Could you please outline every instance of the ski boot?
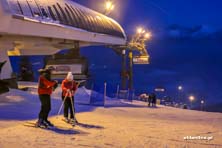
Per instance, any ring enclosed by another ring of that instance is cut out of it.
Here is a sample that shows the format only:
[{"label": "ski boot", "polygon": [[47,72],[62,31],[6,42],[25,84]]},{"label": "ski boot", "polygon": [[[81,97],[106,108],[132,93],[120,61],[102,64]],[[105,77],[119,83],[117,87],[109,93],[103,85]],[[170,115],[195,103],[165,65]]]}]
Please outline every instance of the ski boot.
[{"label": "ski boot", "polygon": [[71,121],[67,118],[69,117],[64,117],[63,121],[66,121],[64,122],[69,123]]},{"label": "ski boot", "polygon": [[50,127],[54,127],[54,126],[50,121],[46,120],[42,121],[48,126]]},{"label": "ski boot", "polygon": [[36,123],[35,126],[37,127],[44,128],[48,128],[48,125],[45,123],[44,123],[43,119],[39,119]]},{"label": "ski boot", "polygon": [[70,119],[70,123],[73,127],[74,126],[79,123],[78,122],[75,118],[74,118],[72,118]]}]

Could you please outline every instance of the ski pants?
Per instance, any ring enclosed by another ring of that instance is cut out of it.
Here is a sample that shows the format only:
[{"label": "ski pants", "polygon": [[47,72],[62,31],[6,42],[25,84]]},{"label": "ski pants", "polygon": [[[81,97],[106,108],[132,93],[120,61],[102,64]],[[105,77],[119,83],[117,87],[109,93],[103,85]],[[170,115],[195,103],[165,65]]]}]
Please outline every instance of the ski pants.
[{"label": "ski pants", "polygon": [[[63,95],[62,99],[64,102],[64,117],[68,118],[69,113],[70,111],[70,118],[73,118],[74,119],[75,108],[74,105],[74,97],[66,97],[66,99]],[[64,100],[65,98],[65,102]],[[74,110],[74,114],[73,112]]]},{"label": "ski pants", "polygon": [[43,95],[39,95],[39,98],[41,102],[41,109],[39,113],[39,119],[47,120],[49,112],[50,112],[51,108],[51,102],[50,95],[45,94]]}]

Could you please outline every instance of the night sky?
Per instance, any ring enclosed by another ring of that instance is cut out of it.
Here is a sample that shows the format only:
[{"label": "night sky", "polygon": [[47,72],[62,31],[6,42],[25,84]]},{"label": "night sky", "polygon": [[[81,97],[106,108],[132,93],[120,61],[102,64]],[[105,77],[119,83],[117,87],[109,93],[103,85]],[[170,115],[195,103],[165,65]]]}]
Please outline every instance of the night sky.
[{"label": "night sky", "polygon": [[[150,30],[153,34],[153,39],[148,44],[148,51],[151,57],[151,64],[144,66],[134,66],[134,87],[141,92],[150,92],[157,86],[162,86],[168,88],[166,94],[171,95],[175,97],[177,94],[177,85],[184,85],[184,95],[188,95],[192,94],[201,99],[205,99],[209,102],[222,102],[222,77],[221,79],[222,71],[221,67],[222,63],[220,55],[222,55],[222,19],[220,18],[222,14],[222,0],[216,0],[211,1],[207,0],[115,0],[115,10],[109,15],[122,25],[128,35],[133,34],[138,26],[142,26]],[[74,0],[77,2],[100,12],[104,12],[104,0]],[[109,65],[109,63],[104,63],[103,58],[98,61],[101,52],[107,53],[107,57],[113,56],[113,61],[118,61],[116,56],[108,50],[98,49],[101,50],[97,54],[88,50],[88,53],[84,52],[88,57],[95,60],[91,60],[91,63],[101,63]],[[179,35],[176,39],[169,39],[169,28],[173,25],[182,32],[189,32],[194,30],[197,28],[202,28],[192,34]],[[186,36],[186,39],[177,39],[181,36]],[[116,70],[117,75],[112,77],[119,77],[118,68]],[[112,63],[111,62],[110,65],[117,65]],[[159,34],[165,35],[164,37]],[[100,76],[98,79],[102,79]]]},{"label": "night sky", "polygon": [[[190,27],[197,25],[201,25],[203,24],[208,26],[215,30],[222,29],[222,19],[220,19],[222,12],[222,0],[215,0],[211,1],[207,0],[114,0],[115,6],[116,8],[110,16],[112,17],[122,24],[127,31],[131,31],[135,26],[140,25],[144,25],[145,27],[149,27],[153,29],[159,29],[167,26],[171,24],[178,24]],[[102,12],[104,11],[103,4],[105,0],[73,0],[87,6],[95,10]]]}]

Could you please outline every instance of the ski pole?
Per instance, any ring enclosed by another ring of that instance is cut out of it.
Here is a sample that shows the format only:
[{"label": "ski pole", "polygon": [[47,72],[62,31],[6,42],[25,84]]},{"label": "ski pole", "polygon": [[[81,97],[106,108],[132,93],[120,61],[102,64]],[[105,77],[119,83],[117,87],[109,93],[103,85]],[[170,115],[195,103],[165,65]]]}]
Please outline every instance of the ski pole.
[{"label": "ski pole", "polygon": [[74,105],[73,101],[74,103],[74,96],[73,99],[71,97],[71,102],[72,108],[71,106],[72,109],[74,120],[76,119],[75,116]]},{"label": "ski pole", "polygon": [[73,93],[73,99],[71,98],[72,112],[73,112],[74,120],[76,120],[78,122],[75,117],[74,104],[74,95],[80,84],[79,82],[76,87],[77,88]]},{"label": "ski pole", "polygon": [[71,92],[67,93],[63,101],[57,114],[57,118],[60,113],[62,109],[66,99],[70,93]]}]

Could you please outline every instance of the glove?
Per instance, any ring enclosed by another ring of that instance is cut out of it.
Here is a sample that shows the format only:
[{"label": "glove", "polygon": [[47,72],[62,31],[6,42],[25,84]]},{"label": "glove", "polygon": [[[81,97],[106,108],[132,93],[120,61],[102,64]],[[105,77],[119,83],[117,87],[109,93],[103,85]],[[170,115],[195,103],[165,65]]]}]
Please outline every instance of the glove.
[{"label": "glove", "polygon": [[71,90],[69,88],[67,91],[68,94],[71,94]]},{"label": "glove", "polygon": [[58,81],[54,81],[55,83],[53,87],[53,91],[54,90],[58,87]]}]

